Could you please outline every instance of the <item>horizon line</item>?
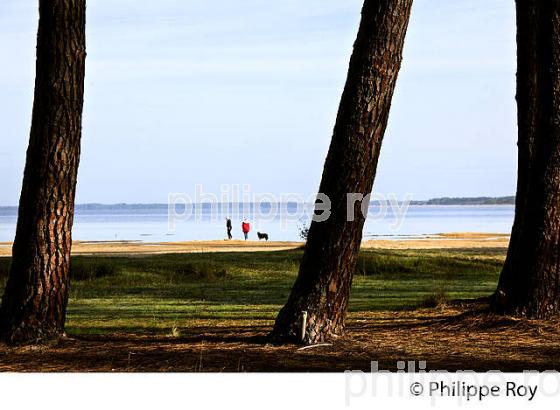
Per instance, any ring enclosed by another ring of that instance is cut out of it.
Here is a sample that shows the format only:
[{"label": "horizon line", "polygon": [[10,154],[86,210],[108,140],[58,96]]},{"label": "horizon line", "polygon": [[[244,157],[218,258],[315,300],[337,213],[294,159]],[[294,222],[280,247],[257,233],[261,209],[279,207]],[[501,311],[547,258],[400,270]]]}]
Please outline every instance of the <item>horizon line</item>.
[{"label": "horizon line", "polygon": [[[411,204],[425,202],[448,200],[457,201],[462,200],[466,201],[481,200],[508,200],[515,199],[515,195],[507,195],[503,196],[477,196],[455,197],[446,196],[429,198],[430,199],[414,199],[410,201]],[[83,203],[75,204],[75,208],[87,206],[101,206],[105,207],[126,206],[158,206],[167,207],[171,204],[162,202],[118,202],[112,203],[90,202],[85,202]],[[221,202],[221,201],[214,204],[255,204],[260,202],[254,201],[241,201]],[[308,204],[311,202],[304,202],[290,201],[284,202],[280,201],[276,202],[268,201],[262,201],[261,204],[269,203],[284,204]],[[0,209],[13,208],[18,208],[20,205],[0,205]],[[213,205],[209,202],[197,202],[190,205]],[[404,202],[404,200],[398,200],[398,202]]]}]

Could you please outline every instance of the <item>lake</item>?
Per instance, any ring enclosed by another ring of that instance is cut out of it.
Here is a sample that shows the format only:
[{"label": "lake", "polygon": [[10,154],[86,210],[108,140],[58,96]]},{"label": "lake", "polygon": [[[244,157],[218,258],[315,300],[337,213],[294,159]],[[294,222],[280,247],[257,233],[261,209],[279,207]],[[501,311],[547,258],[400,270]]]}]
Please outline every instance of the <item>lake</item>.
[{"label": "lake", "polygon": [[[251,239],[256,239],[256,231],[267,232],[271,240],[286,241],[300,241],[299,232],[301,227],[307,223],[310,213],[309,206],[293,204],[278,205],[277,209],[267,208],[256,213],[257,206],[247,204],[236,207],[231,205],[217,206],[213,211],[210,206],[204,206],[192,211],[191,215],[180,214],[171,219],[171,226],[166,205],[153,206],[116,206],[108,208],[90,207],[82,205],[77,208],[73,232],[73,239],[91,241],[128,240],[152,242],[207,240],[225,239],[226,235],[225,224],[225,216],[232,217],[234,239],[242,239],[241,220],[247,216],[252,222]],[[399,212],[371,205],[364,230],[364,240],[382,236],[386,239],[452,232],[477,232],[510,233],[515,208],[511,205],[435,206],[418,205],[410,206],[399,219]],[[0,208],[0,241],[12,241],[14,237],[17,215],[15,208]]]}]

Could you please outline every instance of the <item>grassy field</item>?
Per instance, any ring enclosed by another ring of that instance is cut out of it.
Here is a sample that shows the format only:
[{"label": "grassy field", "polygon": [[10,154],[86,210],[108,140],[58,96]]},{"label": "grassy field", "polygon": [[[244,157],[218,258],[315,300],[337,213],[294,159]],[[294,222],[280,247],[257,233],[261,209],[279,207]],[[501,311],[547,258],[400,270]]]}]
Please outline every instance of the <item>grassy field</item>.
[{"label": "grassy field", "polygon": [[[203,326],[219,327],[233,324],[245,326],[270,324],[287,297],[297,273],[301,250],[273,252],[192,254],[174,254],[128,257],[77,256],[73,258],[71,292],[68,310],[67,331],[71,335],[122,333],[153,333],[178,336],[184,328]],[[379,311],[395,311],[422,306],[432,306],[448,299],[468,299],[489,295],[495,288],[505,253],[504,249],[466,250],[366,250],[362,252],[355,277],[350,305],[350,316],[364,312]],[[1,258],[0,263],[0,279],[5,281],[9,264],[9,258]]]},{"label": "grassy field", "polygon": [[[272,346],[266,339],[276,314],[286,299],[297,272],[301,250],[268,252],[176,254],[132,256],[76,256],[72,262],[72,278],[67,325],[68,336],[47,345],[12,347],[0,344],[0,371],[201,372],[313,372],[355,370],[369,371],[374,359],[382,369],[394,371],[398,360],[426,361],[429,370],[492,370],[512,371],[560,369],[559,320],[535,321],[492,315],[483,301],[456,301],[487,296],[494,290],[506,251],[504,247],[497,249],[395,250],[366,249],[362,252],[356,273],[345,337],[333,339],[329,345],[305,350],[296,345]],[[4,282],[8,271],[9,259],[0,259],[0,281]]]}]

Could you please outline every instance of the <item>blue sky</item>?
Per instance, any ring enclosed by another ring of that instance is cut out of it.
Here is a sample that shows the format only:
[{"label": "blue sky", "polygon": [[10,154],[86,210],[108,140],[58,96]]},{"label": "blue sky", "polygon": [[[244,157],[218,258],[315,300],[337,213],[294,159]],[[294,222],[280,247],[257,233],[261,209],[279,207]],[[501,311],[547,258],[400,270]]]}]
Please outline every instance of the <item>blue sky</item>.
[{"label": "blue sky", "polygon": [[[313,194],[317,190],[360,17],[361,0],[265,0],[90,0],[88,4],[87,45],[88,49],[82,149],[77,202],[166,202],[169,192],[193,193],[195,184],[203,184],[205,191],[217,192],[222,184],[250,184],[253,192]],[[405,55],[379,165],[374,191],[403,197],[410,192],[416,199],[443,196],[512,195],[515,191],[516,165],[515,49],[514,3],[508,0],[415,0],[405,48]],[[0,67],[0,206],[18,203],[30,123],[33,91],[37,9],[36,1],[4,0],[0,1],[0,46],[4,62]]]}]

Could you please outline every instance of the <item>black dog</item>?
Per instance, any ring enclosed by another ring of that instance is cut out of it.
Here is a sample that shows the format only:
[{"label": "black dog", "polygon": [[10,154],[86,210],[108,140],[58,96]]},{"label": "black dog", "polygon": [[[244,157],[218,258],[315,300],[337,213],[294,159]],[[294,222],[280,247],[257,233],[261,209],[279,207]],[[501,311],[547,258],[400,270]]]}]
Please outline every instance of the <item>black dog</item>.
[{"label": "black dog", "polygon": [[265,239],[267,242],[269,238],[268,234],[264,233],[257,232],[257,233],[259,240]]}]

